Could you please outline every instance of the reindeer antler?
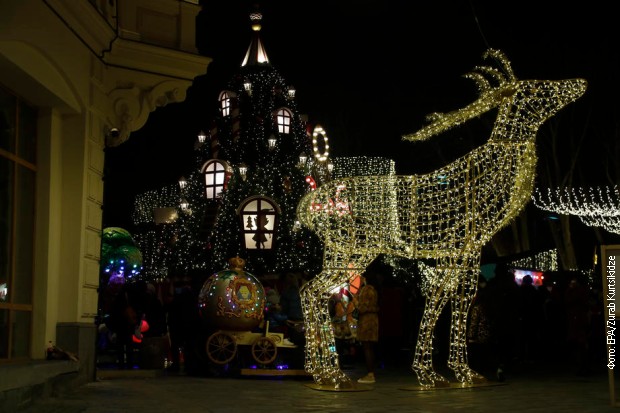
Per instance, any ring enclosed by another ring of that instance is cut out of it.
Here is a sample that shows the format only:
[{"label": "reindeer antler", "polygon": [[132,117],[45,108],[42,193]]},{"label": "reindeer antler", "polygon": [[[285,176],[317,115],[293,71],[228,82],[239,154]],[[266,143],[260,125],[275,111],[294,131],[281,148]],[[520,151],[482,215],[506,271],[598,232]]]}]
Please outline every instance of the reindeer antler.
[{"label": "reindeer antler", "polygon": [[498,63],[499,68],[488,66],[476,66],[472,72],[466,73],[464,77],[474,80],[478,88],[479,98],[464,108],[448,113],[432,113],[426,118],[430,123],[415,133],[403,136],[403,140],[416,141],[423,140],[459,125],[470,119],[480,115],[497,106],[505,95],[507,90],[511,90],[516,80],[509,61],[501,51],[494,49],[488,49],[483,55],[483,60],[493,59]]}]

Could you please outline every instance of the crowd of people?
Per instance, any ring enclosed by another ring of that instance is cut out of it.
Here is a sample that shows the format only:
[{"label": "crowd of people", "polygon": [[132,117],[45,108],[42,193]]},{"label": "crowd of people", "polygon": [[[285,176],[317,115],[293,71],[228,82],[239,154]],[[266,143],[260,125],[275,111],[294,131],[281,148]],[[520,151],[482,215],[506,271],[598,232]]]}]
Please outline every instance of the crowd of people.
[{"label": "crowd of people", "polygon": [[144,360],[137,359],[144,342],[152,338],[163,339],[162,351],[166,353],[164,357],[171,369],[178,369],[182,363],[183,349],[188,347],[195,335],[198,324],[197,301],[189,280],[177,280],[171,283],[157,286],[153,283],[140,281],[109,286],[102,301],[102,318],[99,325],[98,351],[107,352],[112,348],[116,353],[116,363],[118,368],[123,369],[144,365]]},{"label": "crowd of people", "polygon": [[[469,314],[468,337],[469,359],[471,367],[486,377],[502,380],[519,366],[553,362],[571,366],[575,374],[586,375],[597,362],[604,367],[604,352],[602,292],[580,274],[561,274],[555,277],[546,277],[543,285],[534,285],[533,279],[527,274],[518,284],[511,269],[504,265],[498,265],[494,276],[488,280],[481,274]],[[200,336],[201,322],[197,308],[197,295],[189,280],[177,280],[165,286],[142,282],[121,285],[113,288],[106,303],[106,317],[102,321],[99,349],[115,347],[119,368],[129,368],[136,364],[134,357],[143,340],[152,337],[166,337],[170,369],[177,369],[192,361],[190,352],[183,354]],[[345,289],[334,295],[330,306],[339,354],[346,355],[350,352],[354,359],[364,363],[367,375],[360,379],[360,383],[374,383],[376,367],[383,367],[388,357],[395,357],[396,353],[388,348],[394,340],[400,348],[407,345],[407,325],[414,317],[406,315],[418,308],[408,301],[404,289],[384,286],[382,274],[367,270],[361,277],[362,282],[355,294]],[[298,273],[288,272],[282,274],[275,285],[266,288],[265,321],[269,321],[269,330],[283,332],[288,343],[303,347],[305,343],[300,288],[305,279]],[[424,296],[417,295],[413,304],[423,304]]]},{"label": "crowd of people", "polygon": [[578,375],[588,375],[593,365],[605,366],[601,359],[604,348],[601,290],[590,284],[586,277],[577,273],[559,274],[555,277],[546,276],[542,285],[535,286],[531,275],[525,275],[518,285],[512,271],[504,265],[497,265],[495,276],[487,281],[481,274],[476,295],[470,311],[468,334],[471,367],[487,376],[495,376],[500,381],[505,379],[506,374],[523,365],[544,364],[554,364],[568,366]]}]

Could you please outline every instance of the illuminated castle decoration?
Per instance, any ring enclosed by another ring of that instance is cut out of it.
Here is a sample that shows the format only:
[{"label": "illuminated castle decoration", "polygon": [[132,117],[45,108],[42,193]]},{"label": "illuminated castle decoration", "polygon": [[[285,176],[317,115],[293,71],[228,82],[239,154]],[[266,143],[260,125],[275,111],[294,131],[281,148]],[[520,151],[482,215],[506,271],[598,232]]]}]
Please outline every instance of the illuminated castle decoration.
[{"label": "illuminated castle decoration", "polygon": [[462,109],[446,114],[435,113],[429,117],[430,123],[419,131],[403,138],[412,141],[426,139],[496,108],[497,116],[488,142],[459,159],[429,174],[408,176],[355,177],[332,180],[304,197],[298,205],[298,217],[302,224],[315,231],[325,243],[323,271],[303,286],[301,291],[306,333],[306,370],[312,374],[316,385],[331,388],[353,387],[351,380],[340,368],[328,312],[327,299],[329,291],[347,281],[352,273],[360,274],[380,253],[408,258],[434,259],[437,267],[427,285],[426,301],[412,367],[422,388],[449,382],[434,371],[432,358],[434,327],[446,303],[451,305],[451,333],[448,365],[462,385],[484,379],[469,367],[466,348],[467,315],[477,287],[481,250],[494,234],[516,217],[529,200],[532,192],[536,165],[535,137],[541,124],[563,107],[581,96],[586,91],[586,82],[581,79],[555,81],[517,80],[505,56],[497,50],[488,50],[483,57],[499,62],[499,67],[483,66],[465,76],[476,81],[480,91],[479,99]]},{"label": "illuminated castle decoration", "polygon": [[613,187],[582,188],[547,189],[546,193],[537,189],[532,196],[532,200],[538,208],[558,214],[569,215],[576,215],[585,225],[593,227],[600,227],[611,233],[620,234],[620,192],[617,186]]},{"label": "illuminated castle decoration", "polygon": [[144,256],[144,274],[154,278],[195,273],[210,274],[226,266],[227,259],[232,256],[241,256],[247,259],[246,269],[256,274],[296,270],[300,269],[312,274],[318,273],[321,267],[322,245],[315,235],[300,226],[296,218],[296,207],[302,196],[333,177],[367,174],[380,175],[394,174],[394,161],[376,157],[350,157],[330,158],[328,132],[319,124],[309,124],[297,108],[294,88],[285,81],[271,64],[260,37],[261,13],[251,13],[252,38],[239,70],[224,88],[217,91],[217,112],[212,120],[198,120],[196,130],[200,130],[194,149],[196,165],[176,184],[145,192],[136,197],[133,220],[138,230],[135,235]]},{"label": "illuminated castle decoration", "polygon": [[219,112],[207,130],[204,143],[196,149],[202,166],[200,174],[194,174],[190,179],[203,181],[207,189],[203,196],[190,200],[190,209],[197,203],[205,204],[207,209],[211,208],[210,222],[206,223],[208,230],[207,252],[214,267],[222,267],[229,256],[240,256],[246,258],[248,270],[259,273],[284,271],[297,268],[317,267],[319,263],[315,256],[317,245],[313,246],[310,232],[295,230],[295,212],[298,201],[309,189],[304,168],[300,164],[300,155],[312,152],[312,146],[305,117],[299,113],[295,99],[295,89],[285,81],[271,63],[260,37],[262,14],[253,11],[250,15],[252,38],[239,70],[219,94]]}]

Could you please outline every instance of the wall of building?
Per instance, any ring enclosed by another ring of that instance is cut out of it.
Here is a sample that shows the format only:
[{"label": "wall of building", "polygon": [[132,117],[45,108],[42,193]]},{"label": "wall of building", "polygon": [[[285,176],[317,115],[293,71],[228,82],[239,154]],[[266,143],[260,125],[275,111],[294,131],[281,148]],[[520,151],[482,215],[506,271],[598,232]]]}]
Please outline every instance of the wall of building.
[{"label": "wall of building", "polygon": [[[196,76],[206,73],[210,59],[195,52],[195,17],[200,7],[192,2],[172,0],[142,1],[119,0],[111,9],[110,2],[62,0],[2,0],[0,11],[0,83],[24,100],[39,108],[38,128],[37,191],[32,342],[29,362],[43,358],[46,344],[63,342],[80,356],[80,370],[91,371],[94,366],[95,340],[85,346],[82,342],[92,335],[98,300],[100,244],[102,218],[104,149],[106,145],[119,145],[144,124],[155,107],[184,100],[186,91]],[[57,332],[69,330],[71,339],[57,337]],[[5,367],[0,360],[0,376]],[[3,387],[12,386],[10,382],[4,382]],[[0,387],[0,392],[11,389]]]}]

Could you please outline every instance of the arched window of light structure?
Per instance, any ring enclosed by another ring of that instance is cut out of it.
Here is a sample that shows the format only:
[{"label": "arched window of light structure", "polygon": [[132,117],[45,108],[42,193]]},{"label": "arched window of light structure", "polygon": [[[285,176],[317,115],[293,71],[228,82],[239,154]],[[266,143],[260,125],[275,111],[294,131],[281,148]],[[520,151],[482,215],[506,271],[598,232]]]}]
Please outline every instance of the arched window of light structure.
[{"label": "arched window of light structure", "polygon": [[263,196],[252,196],[242,201],[237,211],[240,220],[242,236],[243,241],[246,249],[253,250],[259,249],[264,250],[269,250],[273,248],[277,237],[277,227],[279,218],[281,211],[279,207],[273,199]]},{"label": "arched window of light structure", "polygon": [[276,113],[276,121],[279,133],[284,134],[289,134],[290,130],[292,115],[290,111],[286,108],[279,108]]},{"label": "arched window of light structure", "polygon": [[211,159],[204,163],[201,169],[201,173],[204,175],[205,183],[205,195],[207,199],[217,199],[221,197],[223,191],[225,190],[232,171],[229,165],[224,161],[215,159]]},{"label": "arched window of light structure", "polygon": [[219,96],[220,111],[221,111],[223,117],[230,116],[231,112],[232,100],[232,93],[228,91],[222,91]]}]

